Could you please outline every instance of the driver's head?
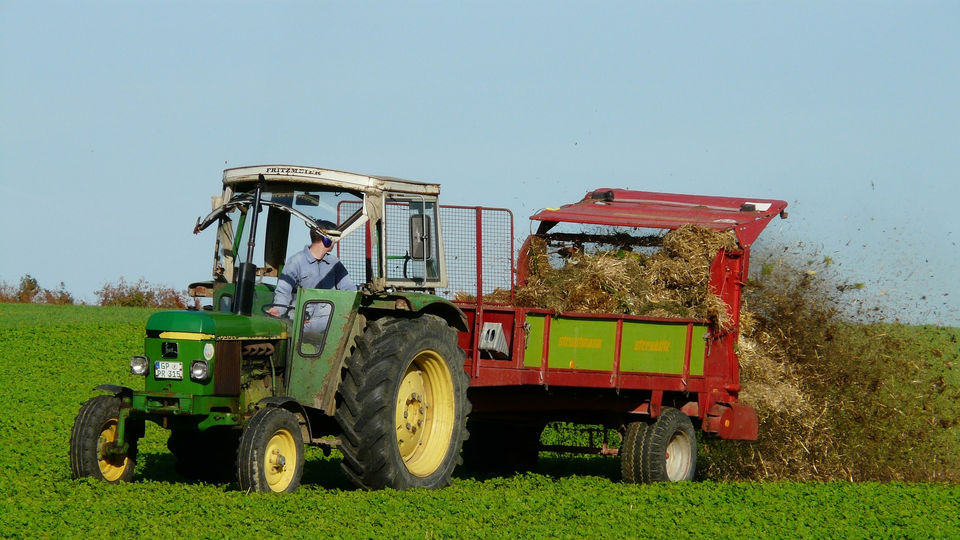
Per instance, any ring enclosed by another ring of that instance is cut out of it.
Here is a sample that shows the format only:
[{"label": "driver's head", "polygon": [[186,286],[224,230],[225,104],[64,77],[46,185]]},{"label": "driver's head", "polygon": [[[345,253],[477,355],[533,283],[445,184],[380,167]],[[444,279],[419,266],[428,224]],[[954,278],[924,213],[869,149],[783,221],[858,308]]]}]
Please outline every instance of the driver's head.
[{"label": "driver's head", "polygon": [[[332,239],[320,233],[313,228],[310,228],[310,233],[311,243],[315,244],[319,242],[323,244],[325,248],[330,248],[333,242]],[[315,221],[316,226],[325,230],[332,230],[336,228],[335,224],[326,220],[319,219]]]}]

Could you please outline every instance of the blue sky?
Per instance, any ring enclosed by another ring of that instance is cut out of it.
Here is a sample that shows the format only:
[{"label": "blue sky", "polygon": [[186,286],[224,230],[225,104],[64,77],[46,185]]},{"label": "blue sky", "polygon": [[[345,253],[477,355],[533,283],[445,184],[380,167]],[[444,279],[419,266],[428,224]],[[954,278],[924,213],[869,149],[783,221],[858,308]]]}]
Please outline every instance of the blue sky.
[{"label": "blue sky", "polygon": [[442,183],[445,203],[507,207],[515,212],[518,230],[526,230],[526,218],[539,208],[572,202],[595,187],[785,199],[790,203],[790,219],[775,222],[762,238],[763,246],[803,244],[834,259],[843,278],[868,284],[861,296],[908,320],[960,324],[958,182],[960,175],[960,2],[108,2],[64,3],[0,0],[0,192],[7,210],[0,215],[0,280],[13,284],[28,272],[50,289],[62,282],[81,299],[94,300],[93,291],[122,277],[178,287],[210,276],[213,234],[191,235],[195,218],[207,212],[224,167],[264,163],[303,164]]}]

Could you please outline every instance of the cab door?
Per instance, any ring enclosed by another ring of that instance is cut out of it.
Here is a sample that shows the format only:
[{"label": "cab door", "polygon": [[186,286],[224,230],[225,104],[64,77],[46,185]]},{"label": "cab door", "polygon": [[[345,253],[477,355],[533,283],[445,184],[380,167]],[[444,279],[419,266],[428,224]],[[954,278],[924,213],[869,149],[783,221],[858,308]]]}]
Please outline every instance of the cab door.
[{"label": "cab door", "polygon": [[289,367],[286,381],[289,394],[303,404],[321,409],[332,415],[335,404],[335,394],[339,381],[340,368],[345,357],[349,352],[347,344],[357,323],[357,315],[361,294],[355,291],[308,289],[298,289]]}]

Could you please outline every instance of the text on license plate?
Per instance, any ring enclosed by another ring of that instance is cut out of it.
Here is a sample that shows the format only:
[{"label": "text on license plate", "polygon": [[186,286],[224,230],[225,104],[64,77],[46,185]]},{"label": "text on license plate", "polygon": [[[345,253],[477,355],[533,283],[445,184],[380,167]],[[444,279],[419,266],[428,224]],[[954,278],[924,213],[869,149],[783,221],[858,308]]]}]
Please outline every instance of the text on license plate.
[{"label": "text on license plate", "polygon": [[183,376],[183,367],[182,362],[158,361],[155,364],[155,379],[173,379],[182,380]]}]

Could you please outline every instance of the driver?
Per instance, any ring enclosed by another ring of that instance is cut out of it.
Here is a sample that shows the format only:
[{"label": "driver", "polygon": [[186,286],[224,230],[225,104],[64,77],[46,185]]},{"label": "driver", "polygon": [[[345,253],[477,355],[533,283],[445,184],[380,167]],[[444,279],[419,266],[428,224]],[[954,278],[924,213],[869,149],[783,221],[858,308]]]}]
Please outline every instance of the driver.
[{"label": "driver", "polygon": [[[311,244],[288,258],[276,287],[273,303],[292,307],[295,303],[296,292],[299,287],[317,289],[358,290],[349,277],[346,268],[332,252],[333,240],[311,228],[310,233]],[[337,225],[325,220],[316,220],[316,226],[324,230],[335,230]],[[281,314],[279,307],[272,307],[267,312],[279,318]]]}]

